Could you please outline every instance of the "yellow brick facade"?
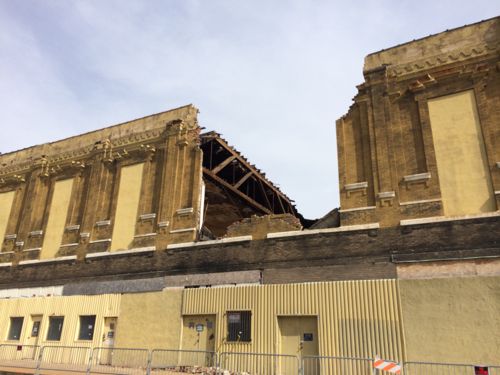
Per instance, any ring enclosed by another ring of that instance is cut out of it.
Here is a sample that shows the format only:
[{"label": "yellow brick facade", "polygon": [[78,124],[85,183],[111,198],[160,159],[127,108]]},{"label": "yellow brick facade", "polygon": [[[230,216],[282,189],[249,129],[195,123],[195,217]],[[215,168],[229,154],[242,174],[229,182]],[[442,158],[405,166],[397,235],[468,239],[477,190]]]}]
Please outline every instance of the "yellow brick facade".
[{"label": "yellow brick facade", "polygon": [[385,227],[397,226],[406,220],[435,217],[456,217],[497,211],[500,207],[500,187],[499,148],[496,142],[499,137],[498,108],[500,77],[498,66],[498,38],[498,17],[477,24],[455,29],[368,55],[365,59],[364,74],[365,80],[358,88],[358,92],[348,113],[337,121],[337,134],[340,192],[340,216],[342,225],[376,222]]},{"label": "yellow brick facade", "polygon": [[201,152],[198,142],[197,108],[187,106],[82,135],[0,156],[2,167],[0,171],[0,196],[3,202],[0,214],[1,243],[0,262],[11,262],[15,265],[22,261],[36,259],[51,259],[64,256],[75,256],[80,259],[91,253],[146,247],[165,248],[167,244],[194,241],[200,228],[203,183],[202,179]]}]

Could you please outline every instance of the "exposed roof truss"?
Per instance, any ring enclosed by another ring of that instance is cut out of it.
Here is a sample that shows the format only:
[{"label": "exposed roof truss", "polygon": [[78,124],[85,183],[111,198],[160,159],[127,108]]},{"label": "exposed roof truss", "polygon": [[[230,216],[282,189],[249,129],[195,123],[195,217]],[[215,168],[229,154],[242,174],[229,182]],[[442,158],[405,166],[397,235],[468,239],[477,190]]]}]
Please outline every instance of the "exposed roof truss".
[{"label": "exposed roof truss", "polygon": [[297,212],[291,200],[269,181],[265,178],[265,174],[252,165],[236,150],[232,147],[216,132],[210,132],[201,135],[201,147],[203,151],[203,171],[205,178],[209,178],[225,187],[242,199],[264,214],[276,214],[289,213],[297,217]]}]

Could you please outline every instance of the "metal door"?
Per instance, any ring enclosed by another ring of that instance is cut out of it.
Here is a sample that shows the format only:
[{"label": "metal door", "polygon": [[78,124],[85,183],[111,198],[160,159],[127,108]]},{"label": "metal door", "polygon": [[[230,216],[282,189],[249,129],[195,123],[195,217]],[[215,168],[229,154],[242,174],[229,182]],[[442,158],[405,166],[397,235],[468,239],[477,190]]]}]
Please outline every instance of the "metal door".
[{"label": "metal door", "polygon": [[31,315],[30,323],[27,340],[26,341],[26,345],[29,345],[32,349],[25,351],[26,358],[37,359],[37,348],[41,334],[42,315]]},{"label": "metal door", "polygon": [[[278,318],[280,338],[280,354],[293,355],[297,356],[301,359],[304,356],[318,356],[318,351],[317,316],[282,316]],[[309,368],[304,375],[311,374],[319,374],[319,370],[314,368]]]},{"label": "metal door", "polygon": [[182,350],[190,350],[215,351],[215,315],[192,315],[192,316],[183,316],[183,327]]},{"label": "metal door", "polygon": [[101,354],[99,363],[103,365],[111,365],[112,363],[113,350],[114,346],[116,330],[117,326],[117,317],[104,317],[104,325],[102,341],[102,345],[103,349]]}]

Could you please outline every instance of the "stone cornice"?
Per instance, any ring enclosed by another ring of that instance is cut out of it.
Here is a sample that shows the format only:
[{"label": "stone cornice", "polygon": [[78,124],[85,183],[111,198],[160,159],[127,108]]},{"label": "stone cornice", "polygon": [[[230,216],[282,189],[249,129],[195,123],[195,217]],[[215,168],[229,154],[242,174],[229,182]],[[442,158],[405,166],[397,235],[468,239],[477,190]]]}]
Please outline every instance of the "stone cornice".
[{"label": "stone cornice", "polygon": [[479,57],[484,57],[488,55],[495,56],[493,55],[498,54],[499,46],[490,44],[485,44],[481,45],[473,45],[451,51],[411,62],[397,65],[392,65],[387,67],[387,75],[392,78],[420,72],[449,64],[460,62]]},{"label": "stone cornice", "polygon": [[41,169],[40,175],[44,178],[71,168],[78,170],[83,169],[90,164],[95,156],[102,154],[102,160],[112,162],[134,154],[142,154],[151,156],[158,148],[162,148],[163,144],[155,145],[170,136],[177,135],[189,142],[194,142],[199,132],[199,126],[194,122],[190,123],[180,120],[173,120],[161,127],[117,138],[106,139],[81,147],[64,152],[44,155],[34,160],[24,160],[5,166],[0,165],[0,186],[21,182],[25,182],[25,174],[36,169]]}]

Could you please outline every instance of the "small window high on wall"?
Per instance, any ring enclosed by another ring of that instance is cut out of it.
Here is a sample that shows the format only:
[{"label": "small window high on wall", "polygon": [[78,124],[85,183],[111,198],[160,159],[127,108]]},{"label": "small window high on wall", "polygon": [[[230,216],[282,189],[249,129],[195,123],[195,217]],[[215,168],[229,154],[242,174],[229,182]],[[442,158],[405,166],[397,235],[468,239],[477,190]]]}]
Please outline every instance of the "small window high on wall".
[{"label": "small window high on wall", "polygon": [[24,318],[22,317],[11,317],[10,320],[10,326],[8,336],[8,340],[16,340],[16,341],[20,340]]},{"label": "small window high on wall", "polygon": [[251,342],[251,311],[242,311],[234,312],[227,312],[228,332],[228,342]]},{"label": "small window high on wall", "polygon": [[64,320],[64,316],[53,316],[49,318],[49,326],[47,334],[47,340],[56,341],[60,341],[63,327]]},{"label": "small window high on wall", "polygon": [[79,331],[78,340],[92,340],[94,332],[96,316],[95,315],[91,315],[89,316],[80,316],[79,321]]}]

